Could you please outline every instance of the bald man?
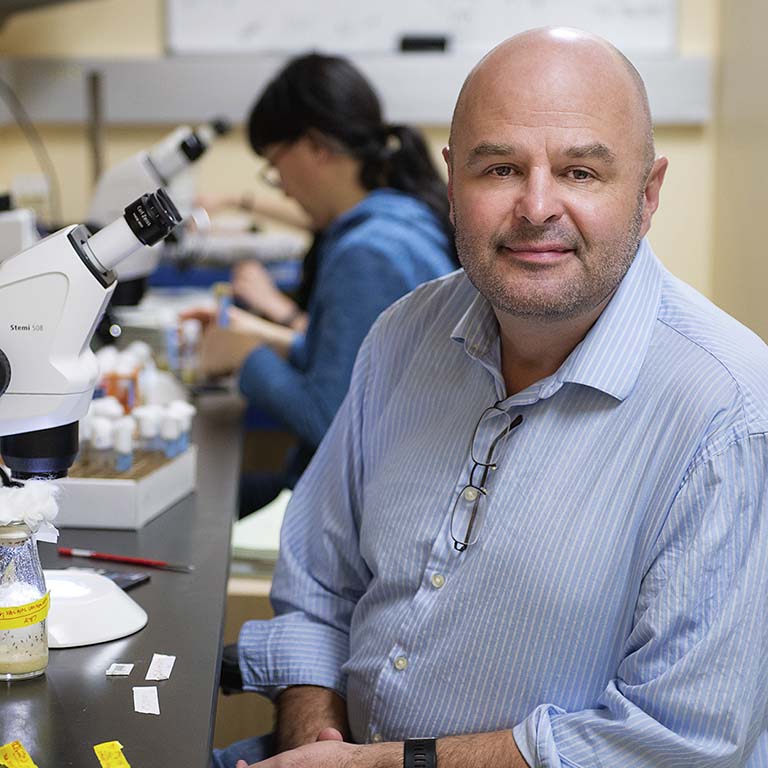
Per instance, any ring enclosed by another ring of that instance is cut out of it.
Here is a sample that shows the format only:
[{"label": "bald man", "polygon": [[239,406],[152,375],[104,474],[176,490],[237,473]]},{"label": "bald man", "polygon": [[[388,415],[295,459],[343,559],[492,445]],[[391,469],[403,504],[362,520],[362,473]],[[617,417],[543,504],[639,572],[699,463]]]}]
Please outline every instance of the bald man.
[{"label": "bald man", "polygon": [[[245,624],[239,643],[245,687],[274,696],[279,712],[274,756],[258,766],[444,768],[766,766],[768,519],[766,508],[768,457],[768,350],[759,339],[664,270],[645,239],[658,204],[668,160],[655,156],[646,91],[632,64],[606,42],[573,30],[545,29],[520,34],[497,47],[470,73],[457,102],[448,149],[449,191],[462,271],[421,287],[383,314],[360,351],[348,396],[288,508],[272,595],[276,619]],[[215,756],[226,768],[260,760],[265,742],[248,741]]]}]

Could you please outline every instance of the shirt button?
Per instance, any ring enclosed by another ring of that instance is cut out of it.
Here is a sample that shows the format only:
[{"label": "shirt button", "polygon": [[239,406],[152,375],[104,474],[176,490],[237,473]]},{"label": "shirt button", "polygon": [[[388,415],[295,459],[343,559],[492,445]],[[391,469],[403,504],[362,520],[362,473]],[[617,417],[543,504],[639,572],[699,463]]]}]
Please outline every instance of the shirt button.
[{"label": "shirt button", "polygon": [[407,668],[408,664],[408,659],[404,656],[397,656],[394,661],[394,665],[395,669],[399,671],[403,671]]},{"label": "shirt button", "polygon": [[445,582],[445,577],[439,573],[434,573],[431,578],[431,584],[435,589],[439,589],[443,587]]},{"label": "shirt button", "polygon": [[470,502],[475,501],[478,497],[478,493],[479,493],[477,489],[473,487],[466,487],[463,493],[463,496],[465,500]]},{"label": "shirt button", "polygon": [[371,741],[374,743],[379,743],[383,741],[383,736],[379,733],[377,732],[372,735]]}]

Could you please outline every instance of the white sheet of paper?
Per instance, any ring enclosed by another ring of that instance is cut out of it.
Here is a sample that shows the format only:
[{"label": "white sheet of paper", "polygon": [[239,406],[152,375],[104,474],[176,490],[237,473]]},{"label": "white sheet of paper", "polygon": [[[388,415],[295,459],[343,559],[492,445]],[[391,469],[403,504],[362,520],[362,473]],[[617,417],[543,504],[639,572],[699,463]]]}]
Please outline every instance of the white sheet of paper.
[{"label": "white sheet of paper", "polygon": [[152,714],[159,715],[160,713],[157,687],[153,686],[148,686],[144,687],[133,687],[134,706],[134,710],[138,713]]},{"label": "white sheet of paper", "polygon": [[154,654],[145,678],[147,680],[165,680],[169,679],[176,659],[176,656],[159,654]]},{"label": "white sheet of paper", "polygon": [[106,676],[126,676],[130,675],[134,667],[134,664],[126,663],[113,663],[106,671]]}]

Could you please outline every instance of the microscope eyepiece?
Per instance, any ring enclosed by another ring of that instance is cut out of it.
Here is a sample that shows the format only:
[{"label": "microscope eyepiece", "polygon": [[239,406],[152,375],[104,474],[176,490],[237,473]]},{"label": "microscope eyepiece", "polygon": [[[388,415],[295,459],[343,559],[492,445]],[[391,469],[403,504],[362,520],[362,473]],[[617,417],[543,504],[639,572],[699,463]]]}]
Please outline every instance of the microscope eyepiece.
[{"label": "microscope eyepiece", "polygon": [[84,226],[76,227],[68,237],[82,259],[98,279],[100,274],[105,276],[117,263],[144,246],[152,246],[164,239],[182,220],[178,210],[165,190],[160,187],[156,192],[143,195],[125,208],[124,215],[94,234],[90,233]]},{"label": "microscope eyepiece", "polygon": [[210,125],[216,135],[220,136],[228,134],[232,129],[231,122],[224,118],[216,118],[210,121]]},{"label": "microscope eyepiece", "polygon": [[207,146],[200,138],[197,134],[193,132],[180,143],[179,148],[184,155],[190,162],[194,162],[205,153]]},{"label": "microscope eyepiece", "polygon": [[163,239],[181,222],[182,218],[176,207],[164,189],[160,188],[155,192],[143,195],[138,199],[125,208],[124,217],[131,230],[139,241],[148,246],[154,245]]},{"label": "microscope eyepiece", "polygon": [[227,134],[231,131],[231,123],[223,118],[216,118],[198,127],[184,138],[178,147],[189,162],[194,162],[202,156],[217,137]]}]

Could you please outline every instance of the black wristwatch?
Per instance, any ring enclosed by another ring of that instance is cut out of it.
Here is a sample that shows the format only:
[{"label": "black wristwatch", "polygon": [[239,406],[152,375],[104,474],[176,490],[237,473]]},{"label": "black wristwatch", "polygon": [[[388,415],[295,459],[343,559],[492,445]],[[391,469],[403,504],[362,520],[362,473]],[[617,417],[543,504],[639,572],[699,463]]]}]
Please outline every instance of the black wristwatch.
[{"label": "black wristwatch", "polygon": [[403,764],[404,768],[437,768],[436,745],[436,739],[432,738],[417,738],[405,740],[404,745],[404,759]]}]

